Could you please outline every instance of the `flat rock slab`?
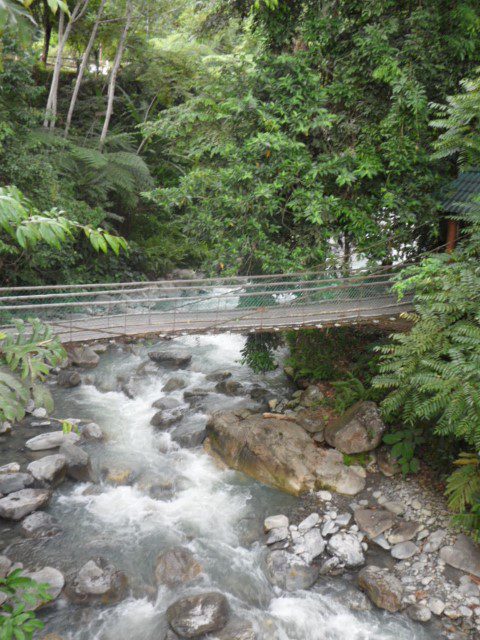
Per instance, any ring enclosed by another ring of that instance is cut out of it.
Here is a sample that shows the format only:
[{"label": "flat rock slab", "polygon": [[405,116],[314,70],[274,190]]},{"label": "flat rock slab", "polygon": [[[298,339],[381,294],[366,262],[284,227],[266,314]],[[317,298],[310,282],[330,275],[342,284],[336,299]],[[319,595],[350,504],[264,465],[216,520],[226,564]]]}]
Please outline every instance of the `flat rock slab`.
[{"label": "flat rock slab", "polygon": [[398,543],[391,550],[391,554],[395,559],[400,560],[404,560],[410,558],[418,552],[418,548],[411,540],[406,542]]},{"label": "flat rock slab", "polygon": [[24,489],[20,491],[12,493],[0,500],[0,517],[13,520],[20,520],[27,515],[45,506],[49,501],[51,497],[51,491],[47,489]]},{"label": "flat rock slab", "polygon": [[57,522],[54,517],[47,513],[41,511],[37,511],[25,517],[21,524],[21,530],[23,535],[28,538],[36,538],[34,539],[49,537],[53,536],[59,533],[60,529]]},{"label": "flat rock slab", "polygon": [[67,461],[64,455],[58,454],[53,454],[34,461],[27,466],[28,470],[39,483],[56,484],[60,483],[65,477]]},{"label": "flat rock slab", "polygon": [[388,542],[393,545],[396,545],[400,543],[406,542],[413,539],[420,529],[421,525],[417,522],[413,521],[399,521],[390,531],[387,536]]},{"label": "flat rock slab", "polygon": [[28,450],[38,451],[54,449],[59,447],[66,442],[76,443],[80,440],[80,436],[74,432],[66,433],[62,431],[57,431],[51,432],[44,433],[27,440],[25,444]]},{"label": "flat rock slab", "polygon": [[210,633],[222,630],[226,625],[229,618],[230,610],[227,599],[223,594],[216,592],[208,592],[186,597],[178,600],[168,607],[166,614],[169,623],[174,632],[184,638],[195,638]]},{"label": "flat rock slab", "polygon": [[365,532],[371,539],[375,538],[389,529],[397,522],[396,516],[390,512],[386,510],[356,509],[354,513],[354,519],[360,530]]},{"label": "flat rock slab", "polygon": [[236,412],[221,412],[213,415],[207,425],[207,450],[219,457],[228,465],[247,474],[259,481],[294,495],[298,495],[320,489],[328,489],[353,496],[364,488],[365,480],[344,464],[342,454],[332,449],[319,449],[313,442],[309,434],[294,421],[275,418],[264,418],[263,414],[241,415]]},{"label": "flat rock slab", "polygon": [[440,556],[443,561],[455,568],[480,578],[480,547],[464,535],[462,534],[458,536],[455,545],[443,547],[440,551]]}]

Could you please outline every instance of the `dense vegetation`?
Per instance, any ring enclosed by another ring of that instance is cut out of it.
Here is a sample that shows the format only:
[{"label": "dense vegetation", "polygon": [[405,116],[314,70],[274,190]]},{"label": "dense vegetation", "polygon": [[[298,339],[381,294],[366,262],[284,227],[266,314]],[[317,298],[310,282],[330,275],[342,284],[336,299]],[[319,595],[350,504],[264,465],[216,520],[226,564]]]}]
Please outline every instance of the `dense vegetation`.
[{"label": "dense vegetation", "polygon": [[[377,264],[412,258],[445,242],[445,222],[440,205],[443,187],[462,169],[480,166],[480,11],[477,0],[213,0],[27,0],[0,0],[0,268],[2,285],[61,283],[160,277],[181,266],[213,273],[264,273],[332,265],[347,272],[354,256]],[[359,397],[382,397],[386,419],[404,424],[394,443],[406,470],[416,470],[414,444],[420,444],[433,433],[465,453],[448,486],[454,508],[462,513],[461,526],[480,530],[480,326],[479,284],[480,207],[468,206],[460,218],[464,239],[452,256],[429,258],[402,273],[397,284],[398,294],[415,293],[414,329],[384,342],[377,353],[342,332],[289,336],[295,375],[342,382],[346,368],[334,354],[346,346],[360,356],[343,390],[344,403]],[[8,354],[32,351],[47,367],[26,373],[28,394],[9,370],[0,377],[0,390],[9,400],[0,417],[18,418],[30,393],[40,393],[34,383],[56,362],[55,344],[37,328],[54,351],[51,359],[24,336],[17,345],[1,337],[2,364],[22,375],[20,358]],[[275,366],[272,353],[277,337],[262,340],[250,337],[243,356],[250,365],[268,370]]]}]

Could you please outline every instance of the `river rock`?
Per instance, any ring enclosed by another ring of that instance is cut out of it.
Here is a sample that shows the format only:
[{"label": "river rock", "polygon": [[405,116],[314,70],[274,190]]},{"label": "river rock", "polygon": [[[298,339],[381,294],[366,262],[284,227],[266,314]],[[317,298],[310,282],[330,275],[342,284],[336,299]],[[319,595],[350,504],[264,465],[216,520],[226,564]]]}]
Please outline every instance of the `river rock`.
[{"label": "river rock", "polygon": [[264,521],[264,529],[266,533],[273,529],[282,528],[288,528],[289,524],[289,520],[287,516],[280,514],[279,515],[275,515],[267,517]]},{"label": "river rock", "polygon": [[77,443],[81,437],[74,432],[66,433],[62,431],[56,431],[52,432],[43,433],[26,441],[25,445],[29,450],[36,451],[48,450],[60,447],[63,443],[68,442]]},{"label": "river rock", "polygon": [[276,550],[269,553],[266,560],[266,574],[267,578],[271,584],[287,591],[293,591],[310,588],[315,583],[319,576],[319,568],[306,562],[297,556],[282,550]]},{"label": "river rock", "polygon": [[199,388],[196,388],[185,391],[183,395],[184,400],[191,405],[196,405],[200,403],[204,400],[210,395],[210,391],[207,389]]},{"label": "river rock", "polygon": [[439,550],[446,536],[447,532],[443,529],[439,529],[431,533],[428,537],[424,545],[423,550],[426,553],[431,553],[435,552]]},{"label": "river rock", "polygon": [[183,547],[175,547],[164,552],[158,556],[155,572],[156,581],[158,585],[164,585],[173,588],[192,581],[202,572],[202,567],[191,551]]},{"label": "river rock", "polygon": [[421,525],[417,522],[413,521],[407,521],[401,520],[395,524],[392,528],[386,535],[388,542],[393,545],[406,542],[413,539],[420,529]]},{"label": "river rock", "polygon": [[131,485],[136,478],[136,474],[131,468],[122,466],[111,466],[113,467],[101,469],[106,481],[111,484],[117,486]]},{"label": "river rock", "polygon": [[67,474],[71,479],[83,482],[90,482],[93,478],[92,469],[90,461],[90,456],[82,449],[78,445],[66,442],[60,448],[59,453],[65,457],[67,468]]},{"label": "river rock", "polygon": [[[59,596],[62,591],[65,584],[65,580],[63,574],[58,570],[52,567],[45,567],[34,572],[28,572],[23,575],[30,578],[36,582],[42,584],[49,584],[47,591],[53,601]],[[35,610],[50,601],[44,601],[37,599],[36,603],[31,605],[27,604],[27,610]]]},{"label": "river rock", "polygon": [[65,479],[67,461],[64,455],[58,454],[54,454],[41,458],[30,463],[27,468],[33,477],[41,484],[49,484],[54,486],[59,484]]},{"label": "river rock", "polygon": [[192,359],[192,355],[185,351],[181,350],[177,350],[175,351],[153,351],[148,353],[148,357],[157,364],[162,366],[176,368],[183,368],[189,365]]},{"label": "river rock", "polygon": [[6,421],[2,421],[4,422],[0,422],[0,435],[5,435],[10,434],[12,430],[12,426],[10,422]]},{"label": "river rock", "polygon": [[47,489],[24,489],[17,492],[12,493],[0,500],[0,517],[13,520],[20,520],[27,515],[47,505],[51,497],[51,491]]},{"label": "river rock", "polygon": [[9,573],[11,569],[12,565],[11,561],[8,557],[4,555],[0,555],[0,579],[4,579]]},{"label": "river rock", "polygon": [[309,410],[302,409],[295,413],[295,420],[301,427],[314,436],[316,442],[324,442],[324,433],[325,425],[323,421],[319,419],[318,415],[316,413]]},{"label": "river rock", "polygon": [[88,440],[99,441],[104,440],[104,435],[101,427],[97,424],[92,422],[87,424],[80,428],[81,436]]},{"label": "river rock", "polygon": [[73,365],[78,366],[84,368],[93,368],[97,366],[100,360],[100,357],[94,350],[87,346],[83,347],[76,347],[69,352],[69,356],[71,361]]},{"label": "river rock", "polygon": [[127,579],[125,574],[101,558],[96,558],[87,562],[79,571],[76,575],[69,579],[66,591],[69,598],[74,602],[78,604],[92,604],[97,602],[104,604],[113,604],[118,602],[123,599],[126,594],[127,584]]},{"label": "river rock", "polygon": [[480,549],[476,544],[464,535],[462,534],[457,537],[456,543],[452,546],[443,547],[440,551],[440,558],[449,565],[455,568],[480,578]]},{"label": "river rock", "polygon": [[19,472],[21,467],[20,466],[17,462],[12,462],[7,464],[0,467],[0,476],[4,474],[10,474],[17,473]]},{"label": "river rock", "polygon": [[348,568],[358,567],[364,564],[365,559],[362,547],[360,542],[356,536],[345,532],[335,533],[329,540],[327,548],[330,554],[337,557]]},{"label": "river rock", "polygon": [[187,384],[183,378],[177,377],[171,377],[162,388],[162,392],[168,393],[185,388]]},{"label": "river rock", "polygon": [[318,528],[313,528],[303,534],[297,542],[296,545],[301,545],[303,549],[300,555],[305,562],[310,563],[324,552],[326,546],[326,542]]},{"label": "river rock", "polygon": [[418,552],[418,548],[411,540],[406,542],[398,543],[391,549],[391,553],[392,557],[398,560],[404,560],[410,558]]},{"label": "river rock", "polygon": [[324,433],[326,442],[340,451],[345,454],[353,454],[365,452],[373,450],[380,444],[385,427],[380,415],[378,407],[374,402],[366,401],[362,401],[355,404],[349,409],[337,420],[327,426]]},{"label": "river rock", "polygon": [[393,613],[398,611],[402,608],[403,587],[401,583],[390,571],[371,565],[362,569],[358,576],[358,583],[361,589],[365,591],[374,604],[378,607]]},{"label": "river rock", "polygon": [[33,484],[34,479],[30,474],[26,473],[5,473],[0,475],[0,494],[6,495],[15,492],[19,491]]},{"label": "river rock", "polygon": [[168,607],[166,614],[169,623],[173,631],[183,638],[196,638],[204,635],[222,630],[226,625],[228,621],[230,612],[228,601],[224,595],[216,592],[208,592],[181,598]]},{"label": "river rock", "polygon": [[58,386],[65,388],[72,388],[76,387],[80,385],[82,380],[80,374],[74,370],[67,369],[60,371],[56,379]]},{"label": "river rock", "polygon": [[171,397],[167,396],[158,399],[152,404],[152,408],[159,410],[167,411],[178,408],[182,404],[178,399]]},{"label": "river rock", "polygon": [[56,520],[54,517],[47,513],[42,511],[38,511],[24,518],[21,524],[21,531],[24,536],[28,538],[35,538],[33,539],[51,537],[59,533],[60,529]]},{"label": "river rock", "polygon": [[259,481],[295,495],[299,495],[317,489],[325,488],[349,495],[354,495],[364,488],[366,482],[344,464],[342,455],[338,451],[317,448],[308,434],[297,424],[291,420],[271,419],[264,419],[262,415],[256,414],[241,418],[234,412],[221,412],[213,415],[207,425],[208,441],[210,450],[232,468],[242,471]]},{"label": "river rock", "polygon": [[228,622],[226,626],[219,632],[215,633],[215,640],[257,640],[257,635],[253,625],[250,621],[234,618]]},{"label": "river rock", "polygon": [[232,373],[228,371],[221,370],[217,370],[206,375],[206,379],[207,381],[216,382],[220,382],[225,380],[231,377]]},{"label": "river rock", "polygon": [[432,613],[428,607],[423,605],[417,604],[413,604],[407,608],[406,613],[413,621],[425,623],[429,621],[432,617]]},{"label": "river rock", "polygon": [[244,386],[239,382],[234,380],[228,379],[224,379],[216,384],[215,387],[216,392],[226,395],[231,396],[237,396],[244,395],[245,391]]},{"label": "river rock", "polygon": [[372,540],[390,528],[396,523],[397,519],[395,515],[388,511],[384,510],[360,509],[356,509],[354,512],[354,519],[360,530],[366,533]]},{"label": "river rock", "polygon": [[315,526],[320,522],[320,517],[318,513],[312,513],[299,523],[298,528],[299,532],[305,532],[309,530]]},{"label": "river rock", "polygon": [[299,400],[299,404],[305,407],[315,407],[319,405],[323,399],[324,395],[316,385],[309,385],[301,394]]}]

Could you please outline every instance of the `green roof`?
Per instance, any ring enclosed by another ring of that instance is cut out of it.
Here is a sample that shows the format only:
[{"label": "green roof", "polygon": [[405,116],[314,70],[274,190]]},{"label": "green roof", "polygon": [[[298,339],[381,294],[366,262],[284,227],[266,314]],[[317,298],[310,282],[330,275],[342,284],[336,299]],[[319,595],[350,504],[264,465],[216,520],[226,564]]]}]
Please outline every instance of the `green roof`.
[{"label": "green roof", "polygon": [[460,174],[457,179],[452,182],[446,190],[442,204],[445,211],[452,213],[459,214],[470,208],[469,204],[475,196],[480,196],[480,170],[472,170]]}]

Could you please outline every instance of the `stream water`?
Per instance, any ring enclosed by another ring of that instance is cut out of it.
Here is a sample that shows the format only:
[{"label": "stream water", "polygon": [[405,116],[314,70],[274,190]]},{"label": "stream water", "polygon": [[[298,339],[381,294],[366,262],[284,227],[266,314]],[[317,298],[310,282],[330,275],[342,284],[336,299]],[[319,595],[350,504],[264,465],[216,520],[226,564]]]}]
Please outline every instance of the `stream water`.
[{"label": "stream water", "polygon": [[[95,384],[85,384],[71,391],[53,388],[56,398],[55,416],[91,419],[101,426],[107,437],[104,443],[87,445],[96,471],[115,464],[131,468],[137,478],[131,486],[90,485],[67,482],[57,489],[48,510],[61,523],[63,534],[43,541],[19,540],[14,529],[3,533],[12,537],[4,552],[30,567],[50,565],[69,575],[92,557],[103,556],[128,574],[130,595],[117,605],[106,607],[80,607],[61,599],[41,612],[47,629],[67,640],[163,640],[165,631],[164,610],[182,594],[215,589],[226,595],[235,614],[255,622],[259,640],[420,640],[437,637],[432,630],[409,621],[406,617],[377,611],[353,612],[345,606],[347,592],[353,588],[353,578],[325,578],[309,591],[285,594],[269,586],[262,569],[262,524],[265,516],[287,511],[294,499],[254,482],[242,474],[219,468],[200,447],[182,447],[167,433],[151,427],[152,403],[161,397],[164,382],[173,375],[185,376],[189,388],[214,386],[204,380],[207,373],[221,368],[232,372],[238,381],[257,382],[281,393],[287,383],[279,373],[256,377],[238,362],[244,338],[232,335],[182,337],[160,345],[164,348],[186,347],[194,356],[187,370],[173,372],[160,368],[154,373],[146,373],[135,382],[137,394],[133,400],[115,389],[118,376],[128,379],[147,358],[147,346],[138,346],[132,352],[115,346],[102,356],[100,366],[92,372]],[[155,587],[154,572],[156,557],[164,550],[179,544],[190,547],[205,569],[199,583],[176,590]],[[204,426],[207,412],[253,401],[212,394],[202,409],[189,408],[182,425],[193,432]],[[12,451],[4,451],[0,457],[7,462],[14,459]],[[184,391],[175,391],[169,395],[182,400]]]}]

